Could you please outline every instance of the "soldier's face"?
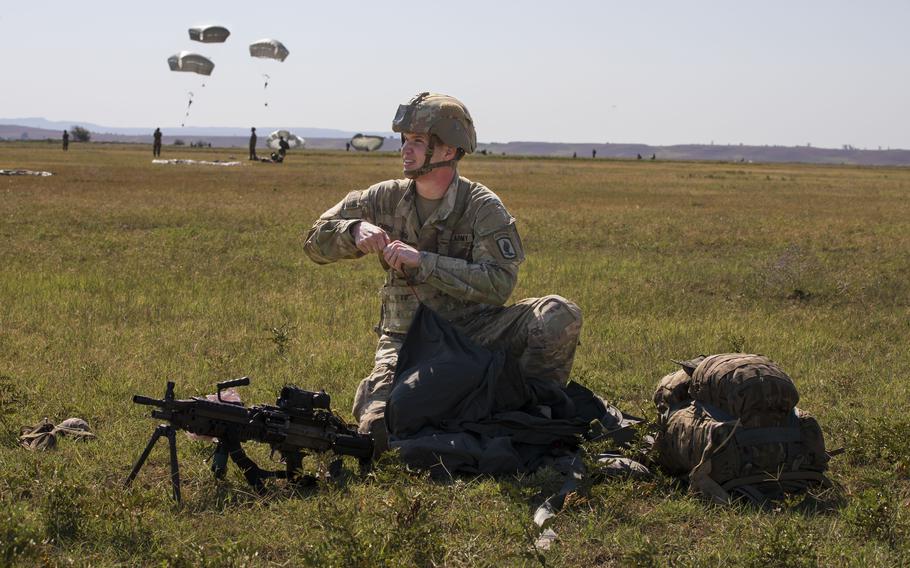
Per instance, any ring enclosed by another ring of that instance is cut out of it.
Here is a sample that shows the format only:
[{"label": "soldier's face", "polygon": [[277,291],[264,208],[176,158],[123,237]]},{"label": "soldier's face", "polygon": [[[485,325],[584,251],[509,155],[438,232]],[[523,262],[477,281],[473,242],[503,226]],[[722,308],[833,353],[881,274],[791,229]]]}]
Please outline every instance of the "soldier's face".
[{"label": "soldier's face", "polygon": [[[404,170],[412,170],[422,166],[430,143],[430,135],[424,134],[405,133],[401,153]],[[437,141],[431,161],[431,163],[435,163],[451,159],[455,156],[455,149]]]},{"label": "soldier's face", "polygon": [[403,143],[401,149],[401,153],[404,170],[413,170],[422,166],[429,143],[429,135],[419,134],[405,133]]}]

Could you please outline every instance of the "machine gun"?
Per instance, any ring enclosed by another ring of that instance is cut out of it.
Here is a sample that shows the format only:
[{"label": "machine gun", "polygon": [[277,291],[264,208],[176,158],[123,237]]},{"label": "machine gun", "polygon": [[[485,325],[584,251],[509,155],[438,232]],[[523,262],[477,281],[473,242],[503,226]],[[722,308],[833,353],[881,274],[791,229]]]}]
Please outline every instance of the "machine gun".
[{"label": "machine gun", "polygon": [[[258,491],[262,489],[264,478],[286,478],[290,483],[303,483],[307,478],[300,473],[304,452],[323,452],[331,450],[339,456],[348,455],[359,458],[361,472],[368,470],[373,453],[373,439],[368,435],[358,433],[330,410],[330,396],[323,391],[313,392],[290,385],[284,387],[275,405],[258,405],[247,407],[242,403],[222,400],[222,391],[227,388],[249,385],[249,376],[217,384],[217,401],[199,397],[175,399],[173,382],[167,382],[164,398],[160,400],[140,395],[133,396],[133,403],[155,407],[151,416],[168,422],[156,428],[125,482],[128,487],[141,468],[159,438],[164,435],[169,442],[171,477],[174,499],[181,502],[179,472],[176,451],[176,430],[216,438],[217,442],[211,468],[216,478],[221,479],[226,473],[228,457],[240,468],[248,483]],[[285,471],[269,471],[261,469],[243,452],[242,443],[247,441],[269,443],[273,452],[279,452],[286,466]]]}]

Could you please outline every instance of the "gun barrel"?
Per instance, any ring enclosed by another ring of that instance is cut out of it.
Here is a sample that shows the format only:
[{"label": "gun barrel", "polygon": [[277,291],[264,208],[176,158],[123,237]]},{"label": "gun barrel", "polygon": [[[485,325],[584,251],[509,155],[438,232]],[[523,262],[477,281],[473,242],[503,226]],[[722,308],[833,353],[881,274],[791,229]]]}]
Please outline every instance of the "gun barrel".
[{"label": "gun barrel", "polygon": [[370,459],[373,454],[373,440],[370,436],[361,434],[356,434],[352,435],[338,435],[334,441],[333,450],[336,454],[347,455],[363,459]]},{"label": "gun barrel", "polygon": [[245,376],[240,378],[217,383],[216,387],[218,391],[229,388],[240,386],[246,386],[250,384],[250,378],[247,376]]},{"label": "gun barrel", "polygon": [[133,402],[137,404],[143,405],[160,407],[164,407],[165,403],[163,400],[156,399],[149,397],[141,395],[133,395]]}]

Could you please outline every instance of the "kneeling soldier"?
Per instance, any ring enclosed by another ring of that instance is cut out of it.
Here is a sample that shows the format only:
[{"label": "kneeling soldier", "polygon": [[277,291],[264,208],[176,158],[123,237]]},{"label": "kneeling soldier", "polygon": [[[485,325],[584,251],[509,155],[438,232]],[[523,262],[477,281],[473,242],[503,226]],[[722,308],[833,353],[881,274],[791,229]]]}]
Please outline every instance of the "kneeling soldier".
[{"label": "kneeling soldier", "polygon": [[400,347],[419,303],[425,304],[481,345],[495,349],[503,349],[516,358],[523,376],[566,383],[569,377],[582,322],[581,311],[575,304],[558,295],[526,299],[508,307],[504,306],[516,284],[519,266],[525,256],[514,220],[498,197],[488,188],[458,175],[458,160],[476,149],[476,133],[466,106],[451,96],[423,93],[400,107],[393,121],[393,130],[401,135],[404,179],[384,181],[361,191],[353,191],[319,218],[307,235],[304,250],[313,261],[322,264],[377,253],[388,275],[381,291],[381,319],[377,327],[379,340],[373,372],[358,385],[353,411],[361,432],[374,435],[377,453],[388,447],[384,416]]}]

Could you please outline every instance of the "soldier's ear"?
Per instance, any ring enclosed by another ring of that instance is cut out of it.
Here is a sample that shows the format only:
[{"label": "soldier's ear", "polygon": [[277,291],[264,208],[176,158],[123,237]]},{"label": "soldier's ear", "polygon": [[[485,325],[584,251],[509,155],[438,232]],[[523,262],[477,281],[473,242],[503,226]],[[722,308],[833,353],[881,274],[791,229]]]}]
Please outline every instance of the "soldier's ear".
[{"label": "soldier's ear", "polygon": [[457,149],[447,145],[443,143],[437,139],[435,152],[440,152],[441,149],[443,151],[441,152],[443,160],[450,160],[455,159],[457,153]]}]

